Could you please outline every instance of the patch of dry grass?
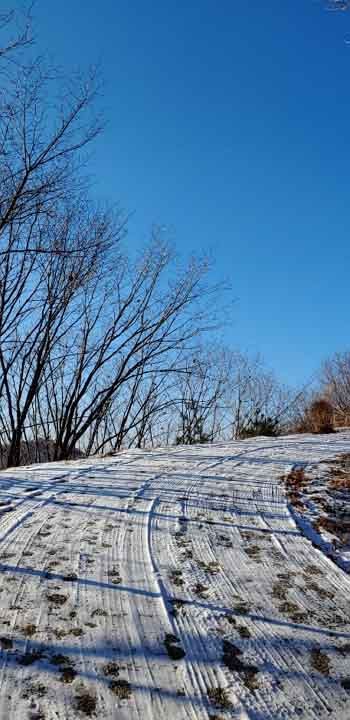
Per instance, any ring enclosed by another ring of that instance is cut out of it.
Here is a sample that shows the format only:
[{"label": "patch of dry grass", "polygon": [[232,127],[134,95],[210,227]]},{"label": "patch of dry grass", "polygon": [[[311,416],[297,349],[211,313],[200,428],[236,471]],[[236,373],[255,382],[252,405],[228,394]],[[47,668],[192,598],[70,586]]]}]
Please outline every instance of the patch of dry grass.
[{"label": "patch of dry grass", "polygon": [[92,716],[95,713],[97,705],[96,697],[92,693],[85,689],[81,689],[76,696],[76,707],[78,711],[88,716]]},{"label": "patch of dry grass", "polygon": [[311,651],[311,664],[314,669],[320,673],[326,676],[330,676],[330,662],[328,656],[318,648],[313,648]]},{"label": "patch of dry grass", "polygon": [[256,545],[251,545],[245,548],[244,547],[244,552],[253,560],[257,562],[261,561],[260,553],[261,551],[260,546]]},{"label": "patch of dry grass", "polygon": [[299,624],[300,620],[300,617],[303,617],[303,612],[302,614],[301,609],[297,604],[287,600],[279,605],[279,611],[284,615],[290,618],[295,624]]},{"label": "patch of dry grass", "polygon": [[220,564],[216,561],[212,561],[208,563],[202,562],[204,561],[199,561],[198,564],[205,572],[209,574],[214,575],[218,574],[221,570]]},{"label": "patch of dry grass", "polygon": [[313,564],[308,564],[310,565],[305,566],[304,571],[304,575],[318,575],[318,576],[322,575],[322,571],[321,570],[318,566]]},{"label": "patch of dry grass", "polygon": [[30,699],[33,697],[40,698],[44,697],[47,693],[47,687],[43,683],[37,682],[31,682],[27,685],[26,685],[21,694],[22,699]]},{"label": "patch of dry grass", "polygon": [[256,676],[259,672],[256,666],[247,663],[241,658],[242,651],[232,643],[224,639],[223,644],[223,655],[222,659],[224,664],[232,671],[238,672],[241,676],[244,683],[248,689],[252,691],[258,688],[258,684]]},{"label": "patch of dry grass", "polygon": [[119,679],[117,680],[113,680],[110,684],[110,688],[113,693],[121,700],[128,699],[132,696],[132,691],[130,683],[125,679]]},{"label": "patch of dry grass", "polygon": [[316,593],[322,600],[329,599],[334,599],[335,595],[335,593],[331,591],[327,591],[327,590],[321,587],[315,582],[308,579],[306,583],[306,585],[307,589],[312,591]]},{"label": "patch of dry grass", "polygon": [[287,599],[287,595],[289,588],[288,586],[281,582],[275,582],[272,587],[272,597],[281,601],[286,601]]},{"label": "patch of dry grass", "polygon": [[200,582],[197,582],[195,586],[193,588],[193,592],[200,597],[205,598],[207,593],[209,589],[209,587],[204,585]]},{"label": "patch of dry grass", "polygon": [[53,605],[57,607],[59,607],[66,603],[68,599],[68,597],[62,594],[57,593],[47,594],[47,600]]},{"label": "patch of dry grass", "polygon": [[22,628],[23,634],[28,637],[32,637],[37,631],[37,629],[36,625],[32,624],[28,624]]},{"label": "patch of dry grass", "polygon": [[241,638],[245,639],[249,639],[251,637],[251,633],[250,631],[247,627],[243,626],[237,626],[237,630]]},{"label": "patch of dry grass", "polygon": [[178,587],[183,587],[184,583],[182,576],[182,571],[176,568],[170,571],[168,576],[171,581],[174,585]]},{"label": "patch of dry grass", "polygon": [[240,615],[244,615],[248,613],[250,611],[251,607],[248,601],[241,600],[234,604],[234,610],[235,614]]},{"label": "patch of dry grass", "polygon": [[119,675],[120,670],[119,665],[115,662],[108,662],[107,664],[103,666],[102,671],[104,675],[111,677],[117,678]]},{"label": "patch of dry grass", "polygon": [[228,690],[225,688],[220,687],[222,686],[216,686],[218,687],[213,687],[209,689],[207,694],[210,702],[218,707],[222,709],[229,709],[232,707],[232,703],[229,698]]},{"label": "patch of dry grass", "polygon": [[77,675],[76,671],[71,665],[64,667],[61,668],[61,673],[60,678],[61,682],[66,683],[64,684],[69,684],[73,682]]},{"label": "patch of dry grass", "polygon": [[313,526],[316,531],[320,533],[323,530],[334,536],[341,542],[343,542],[344,536],[350,534],[350,522],[346,521],[342,518],[332,518],[328,516],[320,516],[317,520],[313,522]]}]

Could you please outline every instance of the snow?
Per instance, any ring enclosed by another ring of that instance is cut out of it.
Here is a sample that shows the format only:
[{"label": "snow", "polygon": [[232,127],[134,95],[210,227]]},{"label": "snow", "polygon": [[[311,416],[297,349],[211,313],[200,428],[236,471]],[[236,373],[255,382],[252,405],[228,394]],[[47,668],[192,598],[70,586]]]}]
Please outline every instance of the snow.
[{"label": "snow", "polygon": [[350,432],[327,436],[300,436],[158,450],[122,452],[118,456],[11,469],[0,473],[0,661],[0,719],[53,720],[94,717],[106,720],[200,720],[232,718],[236,720],[272,720],[336,718],[350,720],[350,657],[349,576],[309,540],[298,525],[288,504],[281,476],[297,465],[317,467],[320,462],[350,451]]},{"label": "snow", "polygon": [[296,523],[307,537],[345,571],[349,573],[350,569],[350,534],[347,529],[350,525],[350,454],[341,454],[339,457],[313,465],[309,463],[297,466],[292,469],[292,481],[294,472],[302,469],[303,475],[302,482],[297,488],[290,484],[288,475],[282,479],[285,483],[291,511]]}]

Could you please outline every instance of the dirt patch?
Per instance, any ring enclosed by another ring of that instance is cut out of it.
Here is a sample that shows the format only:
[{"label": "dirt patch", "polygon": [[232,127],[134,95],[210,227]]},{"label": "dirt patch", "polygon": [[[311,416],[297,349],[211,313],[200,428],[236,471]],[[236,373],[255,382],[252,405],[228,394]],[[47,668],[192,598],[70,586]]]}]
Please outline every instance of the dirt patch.
[{"label": "dirt patch", "polygon": [[322,515],[313,522],[313,526],[316,531],[321,534],[323,530],[336,537],[342,544],[344,540],[344,536],[348,536],[350,532],[350,521],[345,521],[344,518],[336,518]]},{"label": "dirt patch", "polygon": [[57,628],[53,630],[53,633],[57,639],[61,639],[67,636],[68,635],[68,631],[60,628]]},{"label": "dirt patch", "polygon": [[36,625],[32,624],[28,624],[22,628],[23,634],[28,637],[32,637],[37,631],[37,629]]},{"label": "dirt patch", "polygon": [[91,617],[99,616],[100,617],[107,617],[108,615],[108,613],[104,610],[100,608],[96,608],[91,614]]},{"label": "dirt patch", "polygon": [[289,586],[285,587],[287,586],[283,583],[281,582],[276,582],[273,584],[272,591],[272,597],[281,601],[286,601],[287,599],[287,595],[289,588]]},{"label": "dirt patch", "polygon": [[310,564],[306,566],[304,570],[304,575],[318,575],[318,576],[322,575],[322,572],[319,567],[313,564]]},{"label": "dirt patch", "polygon": [[327,591],[327,590],[319,586],[316,582],[312,581],[308,578],[306,582],[306,585],[307,589],[312,591],[316,593],[320,598],[324,600],[327,599],[334,599],[335,595],[335,593],[331,591]]},{"label": "dirt patch", "polygon": [[73,628],[66,633],[77,637],[81,637],[84,633],[84,632],[81,627],[80,629],[79,627],[77,628]]},{"label": "dirt patch", "polygon": [[180,641],[175,635],[171,634],[166,634],[164,641],[164,644],[168,655],[173,661],[181,660],[186,654],[182,647],[179,645]]},{"label": "dirt patch", "polygon": [[313,648],[311,652],[311,664],[314,669],[318,672],[326,676],[330,676],[330,662],[328,656],[318,648]]},{"label": "dirt patch", "polygon": [[247,627],[243,626],[237,626],[237,630],[241,638],[245,639],[249,639],[251,637],[251,633],[250,631]]},{"label": "dirt patch", "polygon": [[76,696],[76,707],[78,711],[88,716],[92,716],[95,713],[97,705],[96,697],[90,692],[86,690],[81,690]]},{"label": "dirt patch", "polygon": [[103,666],[102,670],[103,674],[109,677],[113,677],[115,678],[119,676],[120,669],[118,664],[114,662],[110,662]]},{"label": "dirt patch", "polygon": [[[304,527],[306,533],[317,547],[321,545],[328,555],[332,553],[333,559],[339,564],[343,565],[342,551],[349,545],[350,537],[350,513],[349,509],[350,487],[350,464],[349,453],[336,459],[327,461],[327,471],[323,471],[320,466],[320,473],[316,475],[316,467],[313,468],[312,477],[308,478],[302,468],[294,468],[289,475],[283,477],[286,486],[288,499],[297,513],[303,513],[307,523]],[[311,527],[314,532],[311,537],[310,533]]]},{"label": "dirt patch", "polygon": [[66,683],[64,684],[69,684],[73,682],[77,675],[76,671],[73,667],[69,665],[70,666],[60,668],[61,672],[60,677],[61,682]]},{"label": "dirt patch", "polygon": [[39,682],[34,682],[27,684],[20,696],[24,699],[30,699],[33,697],[40,698],[44,697],[47,693],[47,687]]},{"label": "dirt patch", "polygon": [[183,552],[182,559],[184,560],[188,560],[193,559],[193,552],[191,549],[187,548],[185,548]]},{"label": "dirt patch", "polygon": [[304,467],[295,467],[287,474],[282,476],[280,480],[286,484],[287,488],[291,489],[294,491],[298,491],[309,484],[310,480],[306,475]]},{"label": "dirt patch", "polygon": [[248,556],[249,557],[256,562],[260,562],[261,560],[261,551],[260,546],[256,545],[252,545],[245,548],[244,547],[244,551]]},{"label": "dirt patch", "polygon": [[178,587],[183,587],[184,583],[182,576],[182,571],[178,569],[172,569],[169,574],[169,578],[174,585]]},{"label": "dirt patch", "polygon": [[293,615],[299,613],[301,609],[298,605],[294,603],[287,600],[280,605],[279,604],[279,609],[282,614],[286,615],[292,619]]},{"label": "dirt patch", "polygon": [[290,618],[294,624],[306,624],[312,622],[312,618],[308,615],[308,613],[300,611],[300,612],[291,613]]},{"label": "dirt patch", "polygon": [[67,596],[60,594],[57,593],[47,594],[47,600],[53,605],[57,607],[59,607],[66,603],[68,599]]},{"label": "dirt patch", "polygon": [[214,575],[218,574],[221,570],[220,565],[218,562],[213,561],[209,563],[204,563],[203,561],[199,561],[199,565],[204,571],[205,572],[209,574]]},{"label": "dirt patch", "polygon": [[73,572],[70,572],[62,576],[62,580],[65,581],[74,581],[78,580],[78,576],[77,574]]},{"label": "dirt patch", "polygon": [[115,567],[114,567],[110,569],[108,574],[111,579],[111,583],[116,585],[121,583],[122,581],[122,579],[119,573],[119,570]]},{"label": "dirt patch", "polygon": [[234,605],[234,610],[235,614],[240,615],[244,615],[248,613],[250,609],[250,605],[248,602],[244,601],[240,601]]},{"label": "dirt patch", "polygon": [[302,466],[298,468],[293,468],[288,474],[281,477],[281,481],[285,484],[287,497],[290,504],[299,512],[304,512],[304,506],[302,494],[304,489],[309,485],[310,479],[305,474],[305,470]]},{"label": "dirt patch", "polygon": [[259,684],[257,676],[258,669],[250,669],[245,672],[243,681],[246,687],[252,692],[253,692],[259,688]]},{"label": "dirt patch", "polygon": [[183,599],[179,598],[172,598],[171,602],[173,606],[169,613],[176,617],[180,611],[184,614],[185,613],[185,609],[184,609],[187,603],[187,601]]},{"label": "dirt patch", "polygon": [[277,564],[281,563],[285,561],[285,557],[284,557],[283,553],[275,548],[273,548],[269,550],[269,554],[273,561]]},{"label": "dirt patch", "polygon": [[132,691],[130,683],[125,679],[120,679],[114,680],[110,683],[110,688],[113,693],[121,700],[125,700],[129,699],[132,695]]},{"label": "dirt patch", "polygon": [[346,493],[348,493],[350,489],[350,454],[345,454],[340,456],[331,463],[332,468],[330,474],[328,482],[329,486],[333,489],[343,491]]},{"label": "dirt patch", "polygon": [[348,492],[350,489],[350,470],[348,473],[344,474],[345,473],[339,474],[333,475],[333,476],[330,481],[330,483],[331,487],[337,490],[346,491]]},{"label": "dirt patch", "polygon": [[217,538],[218,545],[228,548],[232,548],[233,547],[233,543],[229,536],[223,535],[224,534],[219,534],[218,533]]},{"label": "dirt patch", "polygon": [[234,626],[238,625],[237,624],[236,618],[232,615],[225,615],[225,618],[230,625]]},{"label": "dirt patch", "polygon": [[228,690],[225,688],[220,687],[222,686],[218,686],[209,689],[207,694],[210,702],[218,707],[222,709],[229,709],[232,707],[232,703],[229,698]]},{"label": "dirt patch", "polygon": [[200,582],[197,582],[195,586],[193,588],[193,592],[197,595],[203,598],[205,598],[207,593],[209,589],[210,588],[204,585]]}]

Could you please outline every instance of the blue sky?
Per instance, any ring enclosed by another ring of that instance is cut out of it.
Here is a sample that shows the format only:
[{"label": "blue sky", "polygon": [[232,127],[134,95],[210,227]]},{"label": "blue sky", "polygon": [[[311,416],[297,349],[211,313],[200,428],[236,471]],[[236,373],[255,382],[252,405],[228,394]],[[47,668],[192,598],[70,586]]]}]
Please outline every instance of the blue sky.
[{"label": "blue sky", "polygon": [[165,0],[72,0],[68,3],[36,0],[36,11],[39,47],[48,50],[65,69],[100,61],[105,83],[103,101],[108,127],[97,144],[92,162],[97,194],[117,202],[134,214],[130,223],[129,242],[135,245],[145,241],[154,222],[172,228],[181,252],[211,250],[216,260],[216,276],[230,277],[236,302],[225,333],[227,342],[246,351],[259,351],[284,381],[294,384],[306,381],[329,353],[349,349],[350,185],[350,45],[350,14],[325,12],[321,0],[220,0],[175,1]]}]

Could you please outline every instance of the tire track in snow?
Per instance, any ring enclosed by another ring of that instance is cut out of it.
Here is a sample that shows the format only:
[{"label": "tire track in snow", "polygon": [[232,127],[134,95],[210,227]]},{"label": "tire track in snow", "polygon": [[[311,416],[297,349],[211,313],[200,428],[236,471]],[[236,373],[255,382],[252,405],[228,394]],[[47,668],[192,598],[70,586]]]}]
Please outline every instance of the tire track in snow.
[{"label": "tire track in snow", "polygon": [[[318,703],[321,702],[321,709],[323,706],[323,710],[328,713],[329,707],[327,703],[320,692],[315,689],[313,683],[308,681],[307,677],[303,671],[304,669],[302,665],[298,660],[296,656],[292,654],[289,661],[291,664],[298,667],[300,672],[305,676],[304,679],[308,688],[309,693],[315,698]],[[276,662],[277,666],[282,664],[283,666],[282,659],[283,659],[282,654],[274,650],[272,653],[272,658]],[[316,717],[319,713],[319,705],[316,710],[311,712],[313,714],[308,716]],[[260,524],[264,524],[266,527],[266,522],[264,518],[264,513],[260,518]],[[269,717],[275,717],[274,710],[272,714],[268,713]],[[192,488],[189,489],[188,497],[190,497]],[[260,447],[254,452],[260,451],[261,453],[262,448]],[[202,547],[201,552],[203,557],[204,552]],[[263,636],[263,634],[258,631],[258,635]],[[222,591],[222,585],[220,585],[220,591]],[[198,614],[195,621],[198,622]],[[213,557],[216,557],[215,552]],[[208,561],[210,557],[208,554]],[[267,567],[270,565],[267,563]],[[296,709],[300,709],[300,707]],[[310,704],[310,697],[309,702]]]},{"label": "tire track in snow", "polygon": [[[0,516],[0,532],[6,533],[20,519],[17,515],[36,506],[32,517],[22,520],[0,543],[0,550],[11,550],[16,541],[20,543],[15,565],[19,568],[25,547],[34,547],[34,565],[40,570],[47,561],[48,540],[37,547],[37,535],[47,521],[52,522],[52,543],[64,547],[70,565],[77,563],[79,581],[65,584],[68,604],[53,614],[53,629],[72,607],[80,614],[71,624],[84,627],[84,637],[57,641],[56,647],[74,656],[79,676],[96,691],[99,719],[148,720],[166,716],[180,720],[205,720],[216,712],[224,718],[248,717],[281,720],[328,718],[330,708],[338,719],[349,720],[350,712],[349,698],[337,680],[339,673],[350,673],[349,656],[337,653],[350,639],[348,609],[349,581],[298,533],[283,496],[273,493],[280,475],[296,461],[312,462],[350,447],[350,442],[343,439],[281,438],[275,441],[259,441],[157,452],[134,452],[80,468],[67,465],[70,476],[64,501],[61,492],[52,506],[56,515],[50,519],[52,498],[23,501],[11,514]],[[63,720],[77,718],[74,706],[74,686],[64,686],[41,666],[20,670],[22,679],[45,677],[49,685],[48,699],[40,701],[47,720],[53,719],[57,710]],[[238,676],[222,664],[222,638],[230,640],[242,649],[244,659],[259,666],[259,688],[251,693]],[[10,590],[11,601],[21,601],[26,591],[33,613],[35,600],[39,604],[37,625],[45,624],[45,602],[40,607],[40,592],[56,584],[62,588],[61,577],[65,564],[49,579],[27,575],[21,588]],[[292,578],[286,597],[312,616],[310,623],[293,623],[280,608],[282,601],[272,596],[273,585],[289,572]],[[132,699],[116,703],[102,672],[105,661],[118,661],[121,676],[129,679],[133,689]],[[23,708],[11,663],[4,670],[1,687],[13,699],[4,705],[5,717],[13,718],[16,706]],[[174,627],[187,653],[177,667],[164,653],[163,638]],[[224,713],[209,705],[206,695],[208,687],[227,686],[234,705]],[[175,592],[187,601],[173,618],[171,614],[174,588],[166,574],[170,564],[183,570],[184,586]],[[329,678],[310,668],[310,650],[317,645],[329,655],[332,670]],[[334,600],[318,598],[317,591],[306,587],[307,566],[316,565],[322,575],[311,580],[327,591],[338,589]],[[47,477],[58,469],[42,466],[32,471],[32,484],[41,484],[43,492],[54,494]],[[95,608],[106,609],[107,617],[94,618],[96,627],[85,626]],[[251,606],[240,615],[234,611],[237,594]],[[179,545],[173,533],[185,530],[191,545]],[[332,633],[325,623],[336,607],[339,616]],[[202,597],[192,589],[198,581],[211,587]],[[111,571],[117,565],[122,581],[113,586]],[[221,572],[212,575],[207,568],[213,562],[220,562]],[[248,629],[251,637],[239,637],[238,626]],[[70,527],[60,527],[66,511]],[[227,619],[232,609],[237,629]],[[196,517],[201,511],[206,519]]]}]

